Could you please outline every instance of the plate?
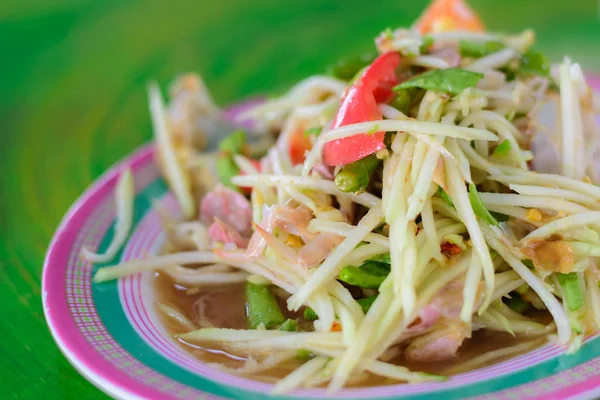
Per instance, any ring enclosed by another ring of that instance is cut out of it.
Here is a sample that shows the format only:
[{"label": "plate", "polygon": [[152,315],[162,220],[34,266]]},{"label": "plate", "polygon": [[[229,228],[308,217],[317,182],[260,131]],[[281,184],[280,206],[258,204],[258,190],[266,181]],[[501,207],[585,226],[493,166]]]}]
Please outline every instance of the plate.
[{"label": "plate", "polygon": [[[45,261],[42,286],[44,311],[50,329],[61,350],[79,372],[104,392],[118,399],[257,399],[266,397],[272,385],[227,374],[209,367],[191,356],[169,336],[162,326],[155,311],[151,272],[97,284],[90,279],[101,265],[93,266],[80,256],[82,246],[102,253],[106,249],[113,235],[116,212],[113,192],[119,173],[128,167],[133,171],[135,182],[135,205],[134,226],[126,243],[110,264],[157,253],[164,240],[157,214],[151,206],[156,201],[176,216],[179,212],[177,203],[154,164],[154,146],[147,144],[109,170],[81,196],[66,215],[54,236]],[[520,399],[532,397],[546,399],[591,398],[600,393],[600,335],[587,339],[578,353],[566,356],[564,348],[549,344],[534,351],[489,367],[455,376],[442,383],[400,384],[379,387],[347,389],[330,396],[339,398],[440,399],[446,400],[473,397],[489,399]],[[323,398],[326,394],[325,389],[305,389],[292,392],[294,398]],[[592,85],[600,91],[600,79],[591,77]],[[290,396],[270,396],[274,399],[290,398]]]}]

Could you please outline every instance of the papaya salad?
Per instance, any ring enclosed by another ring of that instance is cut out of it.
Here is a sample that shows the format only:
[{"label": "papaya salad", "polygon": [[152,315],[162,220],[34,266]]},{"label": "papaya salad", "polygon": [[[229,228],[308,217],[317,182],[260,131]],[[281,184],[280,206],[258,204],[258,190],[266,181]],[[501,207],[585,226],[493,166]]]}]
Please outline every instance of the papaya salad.
[{"label": "papaya salad", "polygon": [[[179,327],[175,336],[182,343],[206,349],[223,349],[240,361],[238,367],[220,366],[231,373],[253,376],[293,362],[293,367],[276,382],[274,390],[282,393],[300,386],[326,386],[332,391],[378,377],[397,382],[439,381],[452,374],[428,373],[427,364],[459,359],[452,371],[464,371],[514,356],[551,341],[569,352],[577,351],[585,337],[600,331],[600,189],[597,102],[578,65],[567,58],[554,67],[535,47],[533,31],[510,35],[487,32],[475,14],[460,0],[437,0],[411,28],[387,29],[375,38],[374,52],[340,61],[325,74],[308,77],[281,96],[247,106],[236,118],[249,123],[246,130],[235,130],[221,140],[216,153],[202,152],[213,128],[224,120],[224,111],[214,104],[201,78],[189,74],[177,80],[166,105],[156,84],[149,87],[149,101],[155,135],[157,162],[181,209],[181,219],[155,207],[162,216],[166,241],[163,253],[99,269],[93,280],[100,282],[146,271],[157,271],[193,296],[211,288],[231,288],[244,299],[233,307],[225,300],[207,304],[213,314],[224,313],[228,306],[243,317],[236,329],[203,317],[203,311],[194,316],[172,304],[158,304],[158,310]],[[107,262],[124,242],[132,223],[133,178],[129,172],[123,174],[116,188],[117,223],[114,241],[105,255],[84,251],[90,261]],[[460,361],[461,346],[480,332],[497,332],[521,339]]]}]

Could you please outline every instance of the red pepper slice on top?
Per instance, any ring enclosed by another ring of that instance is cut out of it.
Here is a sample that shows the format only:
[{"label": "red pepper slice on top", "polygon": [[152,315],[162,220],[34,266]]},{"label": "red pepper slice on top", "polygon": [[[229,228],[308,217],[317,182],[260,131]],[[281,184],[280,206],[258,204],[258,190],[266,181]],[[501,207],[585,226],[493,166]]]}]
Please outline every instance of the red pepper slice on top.
[{"label": "red pepper slice on top", "polygon": [[[392,88],[398,83],[396,78],[395,71],[401,61],[400,54],[396,52],[387,52],[376,58],[373,62],[346,92],[343,98],[341,107],[333,122],[332,129],[352,124],[376,120],[380,120],[382,116],[377,104],[389,101],[393,95]],[[330,166],[345,165],[367,156],[385,147],[384,142],[385,131],[380,132],[360,134],[326,143],[323,149],[323,159],[325,164]]]}]

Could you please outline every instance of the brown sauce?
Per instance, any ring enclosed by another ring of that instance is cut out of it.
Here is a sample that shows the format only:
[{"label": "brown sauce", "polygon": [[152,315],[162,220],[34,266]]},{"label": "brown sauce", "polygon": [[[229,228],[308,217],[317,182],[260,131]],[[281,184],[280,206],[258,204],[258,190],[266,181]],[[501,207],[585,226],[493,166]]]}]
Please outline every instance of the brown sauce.
[{"label": "brown sauce", "polygon": [[[155,283],[157,301],[175,308],[200,328],[197,302],[206,295],[208,309],[205,314],[213,321],[219,321],[219,328],[248,329],[245,314],[244,284],[229,285],[225,287],[203,288],[197,291],[174,284],[168,276],[157,273]],[[464,341],[455,358],[440,362],[418,362],[406,360],[402,355],[393,358],[391,362],[405,366],[414,371],[423,371],[447,376],[447,371],[459,364],[485,353],[540,338],[514,337],[507,333],[499,333],[480,330],[474,332],[472,337]],[[229,348],[223,344],[210,343],[210,348],[205,344],[190,343],[175,338],[179,345],[202,362],[211,363],[218,363],[230,368],[242,367],[248,355]],[[252,375],[244,376],[264,382],[273,382],[285,376],[303,363],[298,360],[292,360],[267,371]],[[167,330],[172,336],[188,332],[185,328],[157,310]],[[372,375],[370,378],[352,386],[372,386],[398,383],[396,381]],[[538,312],[531,317],[543,323],[550,322],[547,313]],[[298,318],[301,313],[287,313],[287,317]],[[281,300],[281,309],[285,312],[285,301]],[[503,361],[510,357],[495,360],[492,364]]]}]

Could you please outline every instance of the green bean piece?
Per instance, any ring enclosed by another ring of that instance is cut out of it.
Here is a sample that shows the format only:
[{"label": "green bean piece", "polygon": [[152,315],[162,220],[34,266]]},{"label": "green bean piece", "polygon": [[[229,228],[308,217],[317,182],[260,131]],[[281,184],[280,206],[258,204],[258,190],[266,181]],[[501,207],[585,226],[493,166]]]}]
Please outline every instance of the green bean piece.
[{"label": "green bean piece", "polygon": [[369,310],[376,299],[378,295],[375,295],[360,299],[356,300],[360,305],[361,306],[364,313],[366,314]]},{"label": "green bean piece", "polygon": [[474,212],[478,218],[488,225],[494,226],[498,226],[499,222],[493,217],[484,205],[478,193],[475,185],[472,182],[469,186],[469,199]]},{"label": "green bean piece", "polygon": [[370,258],[368,261],[370,261],[378,263],[390,265],[391,263],[390,252],[386,253],[379,254]]},{"label": "green bean piece", "polygon": [[473,57],[477,58],[485,56],[503,49],[506,46],[502,43],[497,41],[479,42],[475,41],[461,40],[459,44],[460,48],[460,52],[461,56],[466,57]]},{"label": "green bean piece", "polygon": [[314,354],[308,350],[304,349],[300,349],[298,350],[297,351],[296,358],[303,361],[308,360],[314,357]]},{"label": "green bean piece", "polygon": [[412,104],[412,92],[408,89],[401,89],[396,92],[394,97],[391,102],[390,105],[403,113],[403,114],[408,115]]},{"label": "green bean piece", "polygon": [[294,319],[287,319],[278,329],[279,331],[292,332],[297,332],[298,330],[298,320]]},{"label": "green bean piece", "polygon": [[358,286],[363,288],[367,288],[378,289],[382,282],[385,280],[386,276],[381,275],[377,275],[370,272],[357,267],[351,266],[346,267],[342,268],[339,274],[339,280],[340,280],[354,286]]},{"label": "green bean piece", "polygon": [[509,308],[518,313],[523,313],[527,311],[530,307],[529,303],[523,300],[519,293],[515,291],[510,293],[511,298],[502,298],[503,301]]},{"label": "green bean piece", "polygon": [[584,296],[579,277],[574,271],[567,274],[557,273],[558,280],[563,292],[563,299],[566,303],[568,309],[572,311],[578,310],[584,303]]},{"label": "green bean piece", "polygon": [[348,57],[340,60],[335,64],[328,68],[328,73],[336,78],[346,81],[350,80],[361,70],[373,62],[377,55],[377,54],[369,52],[356,56]]},{"label": "green bean piece", "polygon": [[239,168],[231,156],[226,154],[221,154],[217,156],[216,165],[217,175],[220,182],[227,187],[237,191],[239,191],[239,188],[231,182],[231,178],[240,174],[240,170]]},{"label": "green bean piece", "polygon": [[247,282],[246,287],[247,314],[250,324],[251,329],[255,329],[262,324],[268,329],[276,327],[284,323],[286,320],[281,311],[275,297],[268,286],[264,285],[259,285]]},{"label": "green bean piece", "polygon": [[381,161],[373,154],[346,165],[335,177],[334,183],[338,189],[343,192],[362,192],[366,190],[371,176],[374,171]]},{"label": "green bean piece", "polygon": [[313,321],[319,318],[318,317],[318,316],[314,310],[310,307],[306,307],[303,314],[304,319],[308,321]]},{"label": "green bean piece", "polygon": [[364,271],[371,274],[381,276],[387,276],[390,271],[390,264],[382,263],[370,260],[366,260],[359,268]]},{"label": "green bean piece", "polygon": [[229,155],[240,154],[244,151],[247,143],[247,136],[245,130],[236,130],[229,135],[220,142],[219,147],[220,151]]}]

